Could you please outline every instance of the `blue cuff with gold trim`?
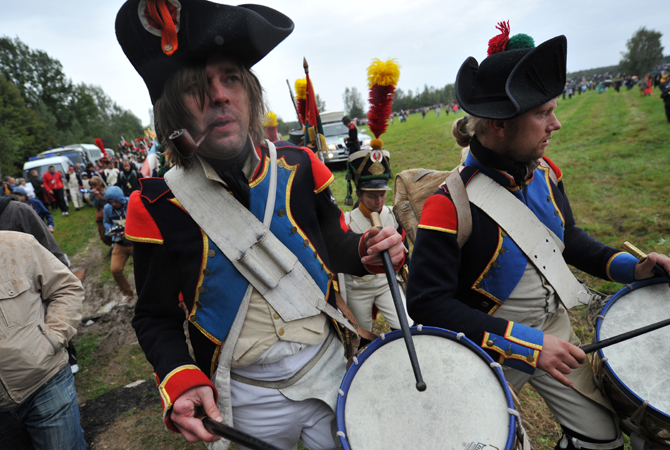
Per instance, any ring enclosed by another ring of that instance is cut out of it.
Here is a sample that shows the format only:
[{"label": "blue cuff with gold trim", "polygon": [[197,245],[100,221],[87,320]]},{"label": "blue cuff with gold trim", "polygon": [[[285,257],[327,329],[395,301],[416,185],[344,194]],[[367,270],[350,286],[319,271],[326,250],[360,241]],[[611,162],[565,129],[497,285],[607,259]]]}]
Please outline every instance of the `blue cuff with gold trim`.
[{"label": "blue cuff with gold trim", "polygon": [[619,252],[612,257],[608,263],[607,268],[607,274],[611,280],[621,283],[630,283],[635,281],[635,267],[639,260],[634,256],[626,252]]},{"label": "blue cuff with gold trim", "polygon": [[541,353],[544,333],[539,330],[509,321],[504,336],[500,336],[492,333],[485,332],[481,347],[486,350],[494,351],[500,355],[498,362],[512,368],[531,374],[535,371]]}]

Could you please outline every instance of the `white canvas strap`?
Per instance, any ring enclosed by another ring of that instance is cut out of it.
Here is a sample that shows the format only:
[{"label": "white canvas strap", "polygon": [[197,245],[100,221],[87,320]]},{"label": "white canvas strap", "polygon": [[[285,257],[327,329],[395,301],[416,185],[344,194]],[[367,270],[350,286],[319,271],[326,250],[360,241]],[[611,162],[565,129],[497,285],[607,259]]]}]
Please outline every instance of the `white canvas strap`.
[{"label": "white canvas strap", "polygon": [[564,246],[560,239],[539,220],[532,211],[505,188],[484,174],[480,172],[475,175],[466,188],[469,200],[483,211],[497,223],[519,247],[529,260],[546,279],[555,290],[562,304],[568,309],[581,304],[587,304],[591,296],[587,288],[576,279],[568,267],[562,255]]},{"label": "white canvas strap", "polygon": [[[194,159],[190,168],[175,167],[165,174],[165,180],[177,200],[244,277],[253,285],[284,321],[288,322],[316,315],[323,312],[355,332],[354,327],[334,308],[327,303],[321,290],[295,255],[262,223],[230,194],[224,186],[207,178],[199,160]],[[272,164],[271,184],[273,178],[276,192],[276,164]],[[273,144],[268,142],[271,156],[276,162],[276,151]],[[265,210],[265,218],[272,217],[274,206]]]}]

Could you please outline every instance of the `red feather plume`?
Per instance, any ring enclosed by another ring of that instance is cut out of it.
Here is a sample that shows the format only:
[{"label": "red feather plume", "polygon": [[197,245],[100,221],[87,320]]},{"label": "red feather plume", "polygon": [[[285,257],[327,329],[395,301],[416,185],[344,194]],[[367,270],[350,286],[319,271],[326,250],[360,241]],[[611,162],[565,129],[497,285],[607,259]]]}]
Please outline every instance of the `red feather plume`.
[{"label": "red feather plume", "polygon": [[505,22],[499,22],[496,28],[502,33],[490,39],[487,53],[487,57],[497,53],[505,51],[509,38],[510,30],[509,25],[509,21]]},{"label": "red feather plume", "polygon": [[387,118],[392,114],[392,101],[396,86],[388,85],[385,86],[376,84],[370,88],[369,99],[368,99],[371,106],[368,113],[368,126],[377,139],[387,130],[388,124]]},{"label": "red feather plume", "polygon": [[105,148],[101,139],[100,138],[96,138],[94,141],[95,143],[101,151],[104,156],[108,156],[107,155]]}]

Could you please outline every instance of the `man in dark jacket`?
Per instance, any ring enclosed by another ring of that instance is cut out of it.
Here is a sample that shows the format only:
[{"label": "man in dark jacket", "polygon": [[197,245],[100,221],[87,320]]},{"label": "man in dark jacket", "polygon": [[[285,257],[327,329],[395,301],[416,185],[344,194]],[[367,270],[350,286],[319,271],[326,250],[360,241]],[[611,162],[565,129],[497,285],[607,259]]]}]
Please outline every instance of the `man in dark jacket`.
[{"label": "man in dark jacket", "polygon": [[518,390],[528,381],[542,396],[563,429],[563,436],[556,449],[623,449],[623,440],[613,408],[595,386],[590,365],[571,326],[566,309],[589,299],[588,290],[575,279],[566,263],[599,277],[623,283],[651,277],[655,262],[670,270],[670,258],[652,252],[643,264],[631,255],[597,242],[576,226],[558,167],[544,155],[553,133],[562,127],[554,112],[565,84],[567,43],[565,36],[555,37],[536,47],[528,35],[507,36],[509,28],[501,24],[502,35],[490,40],[489,56],[479,64],[472,56],[464,62],[458,74],[455,88],[458,102],[467,113],[467,132],[457,133],[459,138],[467,138],[470,150],[463,167],[455,174],[467,188],[466,207],[470,210],[472,235],[461,248],[458,240],[463,217],[457,210],[457,192],[444,185],[425,202],[417,234],[408,280],[408,312],[415,322],[462,332],[504,366],[505,379]]},{"label": "man in dark jacket", "polygon": [[342,122],[348,129],[348,136],[346,139],[346,144],[350,155],[360,150],[360,143],[358,135],[358,129],[354,123],[349,119],[351,118],[344,116]]},{"label": "man in dark jacket", "polygon": [[[181,2],[181,9],[173,12],[180,31],[174,35],[163,31],[163,41],[147,24],[148,2],[130,0],[121,8],[116,21],[117,39],[147,85],[157,117],[156,132],[175,165],[162,179],[141,179],[142,191],[131,194],[126,233],[133,244],[138,298],[133,325],[163,393],[164,419],[170,429],[181,432],[189,442],[217,440],[193,414],[201,405],[207,415],[284,448],[296,448],[299,439],[315,450],[336,448],[331,427],[340,379],[344,375],[346,362],[333,320],[350,330],[351,326],[336,308],[336,285],[332,275],[340,271],[362,276],[382,264],[379,251],[387,248],[396,266],[404,261],[402,240],[393,226],[359,235],[341,226],[342,215],[328,188],[335,178],[312,151],[282,142],[275,144],[264,140],[262,87],[250,68],[293,31],[293,21],[274,9],[257,5],[230,6],[206,1]],[[184,308],[188,313],[188,336],[196,358],[191,358],[184,331]],[[262,281],[277,278],[288,282],[265,288]],[[178,129],[186,130],[202,144],[192,146],[184,130],[170,137]],[[238,258],[241,254],[261,259],[258,264]],[[240,266],[249,263],[259,278]],[[295,264],[289,273],[277,264]],[[212,448],[227,448],[227,444],[218,443]]]}]

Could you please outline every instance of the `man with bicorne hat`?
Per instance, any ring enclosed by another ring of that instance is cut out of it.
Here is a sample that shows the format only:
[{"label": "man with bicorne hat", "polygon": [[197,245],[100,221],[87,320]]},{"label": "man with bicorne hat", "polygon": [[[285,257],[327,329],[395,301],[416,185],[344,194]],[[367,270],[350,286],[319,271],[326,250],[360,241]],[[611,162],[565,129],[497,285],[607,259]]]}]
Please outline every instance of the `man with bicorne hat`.
[{"label": "man with bicorne hat", "polygon": [[[229,6],[201,0],[128,0],[117,14],[116,33],[122,48],[147,85],[154,108],[157,135],[174,166],[162,179],[141,179],[141,189],[130,196],[125,235],[135,242],[134,255],[138,299],[133,324],[140,343],[157,376],[167,428],[181,432],[189,442],[217,440],[196,416],[201,412],[282,448],[295,448],[299,440],[309,449],[336,448],[331,426],[338,387],[346,369],[339,329],[355,329],[337,309],[335,271],[360,275],[382,271],[379,251],[388,249],[396,267],[404,261],[402,240],[394,228],[388,227],[361,235],[348,231],[329,189],[334,177],[312,151],[287,143],[264,140],[262,87],[250,68],[293,32],[294,22],[276,10],[260,5]],[[190,357],[183,326],[185,310],[195,361]],[[218,441],[213,448],[227,448],[227,441]]]},{"label": "man with bicorne hat", "polygon": [[[458,104],[469,114],[454,126],[454,135],[462,145],[469,145],[469,153],[462,167],[425,202],[410,266],[408,285],[408,311],[414,322],[463,332],[504,366],[505,379],[518,390],[528,381],[543,398],[564,431],[556,449],[623,449],[623,439],[612,406],[595,387],[591,367],[570,324],[566,309],[591,298],[588,289],[576,280],[565,263],[596,276],[625,284],[652,276],[655,262],[670,270],[670,258],[652,252],[642,264],[633,256],[595,241],[575,224],[560,170],[545,154],[552,133],[562,128],[554,112],[565,84],[567,40],[561,35],[536,46],[528,35],[509,36],[509,24],[500,23],[501,34],[489,42],[489,56],[480,63],[470,56],[459,69],[455,87]],[[471,212],[470,239],[463,239],[467,212]]]}]

